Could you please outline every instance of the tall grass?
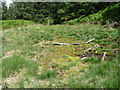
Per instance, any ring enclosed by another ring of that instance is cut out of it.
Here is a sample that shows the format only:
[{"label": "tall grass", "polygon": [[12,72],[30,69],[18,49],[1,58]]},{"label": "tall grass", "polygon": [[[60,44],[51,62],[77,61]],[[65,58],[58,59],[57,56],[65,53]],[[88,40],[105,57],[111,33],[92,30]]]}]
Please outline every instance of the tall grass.
[{"label": "tall grass", "polygon": [[37,69],[37,65],[38,67],[37,63],[36,65],[34,61],[24,59],[24,58],[17,55],[13,55],[13,57],[3,59],[2,62],[2,77],[4,78],[9,77],[9,76],[14,74],[16,72],[20,72],[20,69],[26,68],[25,67],[29,69],[28,72],[31,76],[32,75],[36,73],[35,72]]},{"label": "tall grass", "polygon": [[55,78],[57,74],[56,71],[55,71],[47,70],[49,71],[44,71],[39,75],[37,75],[37,78],[40,79],[46,79],[51,78]]},{"label": "tall grass", "polygon": [[[118,60],[116,59],[112,60],[114,61],[104,62],[99,62],[99,64],[92,63],[89,67],[89,72],[85,72],[84,75],[78,78],[72,79],[74,78],[70,78],[68,82],[69,87],[74,88],[72,87],[77,88],[104,88],[102,87],[107,88],[118,88],[118,77],[119,79],[118,74]],[[91,57],[91,62],[93,61]]]}]

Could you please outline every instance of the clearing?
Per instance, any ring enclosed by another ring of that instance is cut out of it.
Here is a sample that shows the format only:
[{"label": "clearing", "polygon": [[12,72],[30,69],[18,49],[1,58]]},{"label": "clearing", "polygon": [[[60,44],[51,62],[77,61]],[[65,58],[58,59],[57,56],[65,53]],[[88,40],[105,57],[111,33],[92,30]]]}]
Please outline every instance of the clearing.
[{"label": "clearing", "polygon": [[[8,30],[4,30],[3,32],[2,43],[2,50],[3,54],[2,59],[2,69],[3,87],[16,88],[42,88],[40,87],[49,88],[63,88],[61,87],[68,88],[117,88],[118,86],[118,28],[113,28],[109,27],[105,28],[100,25],[94,25],[90,24],[86,25],[81,24],[77,24],[75,25],[53,25],[47,26],[39,25],[35,25],[27,27],[16,28],[12,28]],[[80,43],[80,45],[52,45],[52,43],[57,43],[55,42],[62,43]],[[94,38],[93,42],[88,43],[84,43]],[[106,52],[106,54],[103,61],[102,60],[104,52]]]}]

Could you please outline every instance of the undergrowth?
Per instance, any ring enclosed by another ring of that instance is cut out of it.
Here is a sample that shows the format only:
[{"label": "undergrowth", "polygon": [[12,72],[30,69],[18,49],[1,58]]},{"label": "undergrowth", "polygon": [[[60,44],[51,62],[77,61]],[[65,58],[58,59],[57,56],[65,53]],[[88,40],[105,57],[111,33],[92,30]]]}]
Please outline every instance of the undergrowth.
[{"label": "undergrowth", "polygon": [[34,22],[26,20],[2,20],[2,25],[3,29],[8,29],[14,27],[19,27],[17,26],[21,27],[19,26],[24,26],[32,24],[34,24]]},{"label": "undergrowth", "polygon": [[85,23],[86,22],[88,24],[92,23],[90,24],[94,23],[92,24],[104,24],[102,25],[107,24],[111,24],[113,22],[119,22],[120,16],[118,15],[120,6],[120,3],[117,3],[117,4],[106,7],[104,10],[100,10],[99,12],[92,14],[91,14],[87,16],[83,15],[78,18],[76,18],[72,20],[63,22],[64,23],[72,24],[81,23]]}]

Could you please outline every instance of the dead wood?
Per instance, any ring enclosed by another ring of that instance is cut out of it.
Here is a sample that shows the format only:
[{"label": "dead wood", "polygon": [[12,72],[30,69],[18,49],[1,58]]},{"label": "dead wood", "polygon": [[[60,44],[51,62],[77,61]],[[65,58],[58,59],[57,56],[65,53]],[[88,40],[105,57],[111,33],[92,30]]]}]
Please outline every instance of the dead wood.
[{"label": "dead wood", "polygon": [[80,45],[80,43],[52,43],[52,45]]},{"label": "dead wood", "polygon": [[102,59],[103,62],[104,60],[104,58],[106,54],[106,52],[104,52]]},{"label": "dead wood", "polygon": [[95,40],[95,38],[92,39],[84,43],[89,43]]},{"label": "dead wood", "polygon": [[87,48],[89,49],[84,50],[84,55],[90,54],[88,53],[93,50],[92,49],[92,48]]},{"label": "dead wood", "polygon": [[[82,43],[52,43],[52,45],[80,45]],[[95,38],[92,39],[84,43],[89,43],[95,40]]]},{"label": "dead wood", "polygon": [[99,46],[99,44],[95,44],[94,49],[95,52],[96,50]]}]

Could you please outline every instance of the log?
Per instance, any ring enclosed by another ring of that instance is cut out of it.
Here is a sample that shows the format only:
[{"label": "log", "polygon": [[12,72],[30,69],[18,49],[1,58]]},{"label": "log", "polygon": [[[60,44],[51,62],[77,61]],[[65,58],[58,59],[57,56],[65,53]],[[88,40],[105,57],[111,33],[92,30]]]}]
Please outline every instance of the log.
[{"label": "log", "polygon": [[106,52],[104,52],[102,59],[103,62],[104,60],[104,58],[106,54]]}]

